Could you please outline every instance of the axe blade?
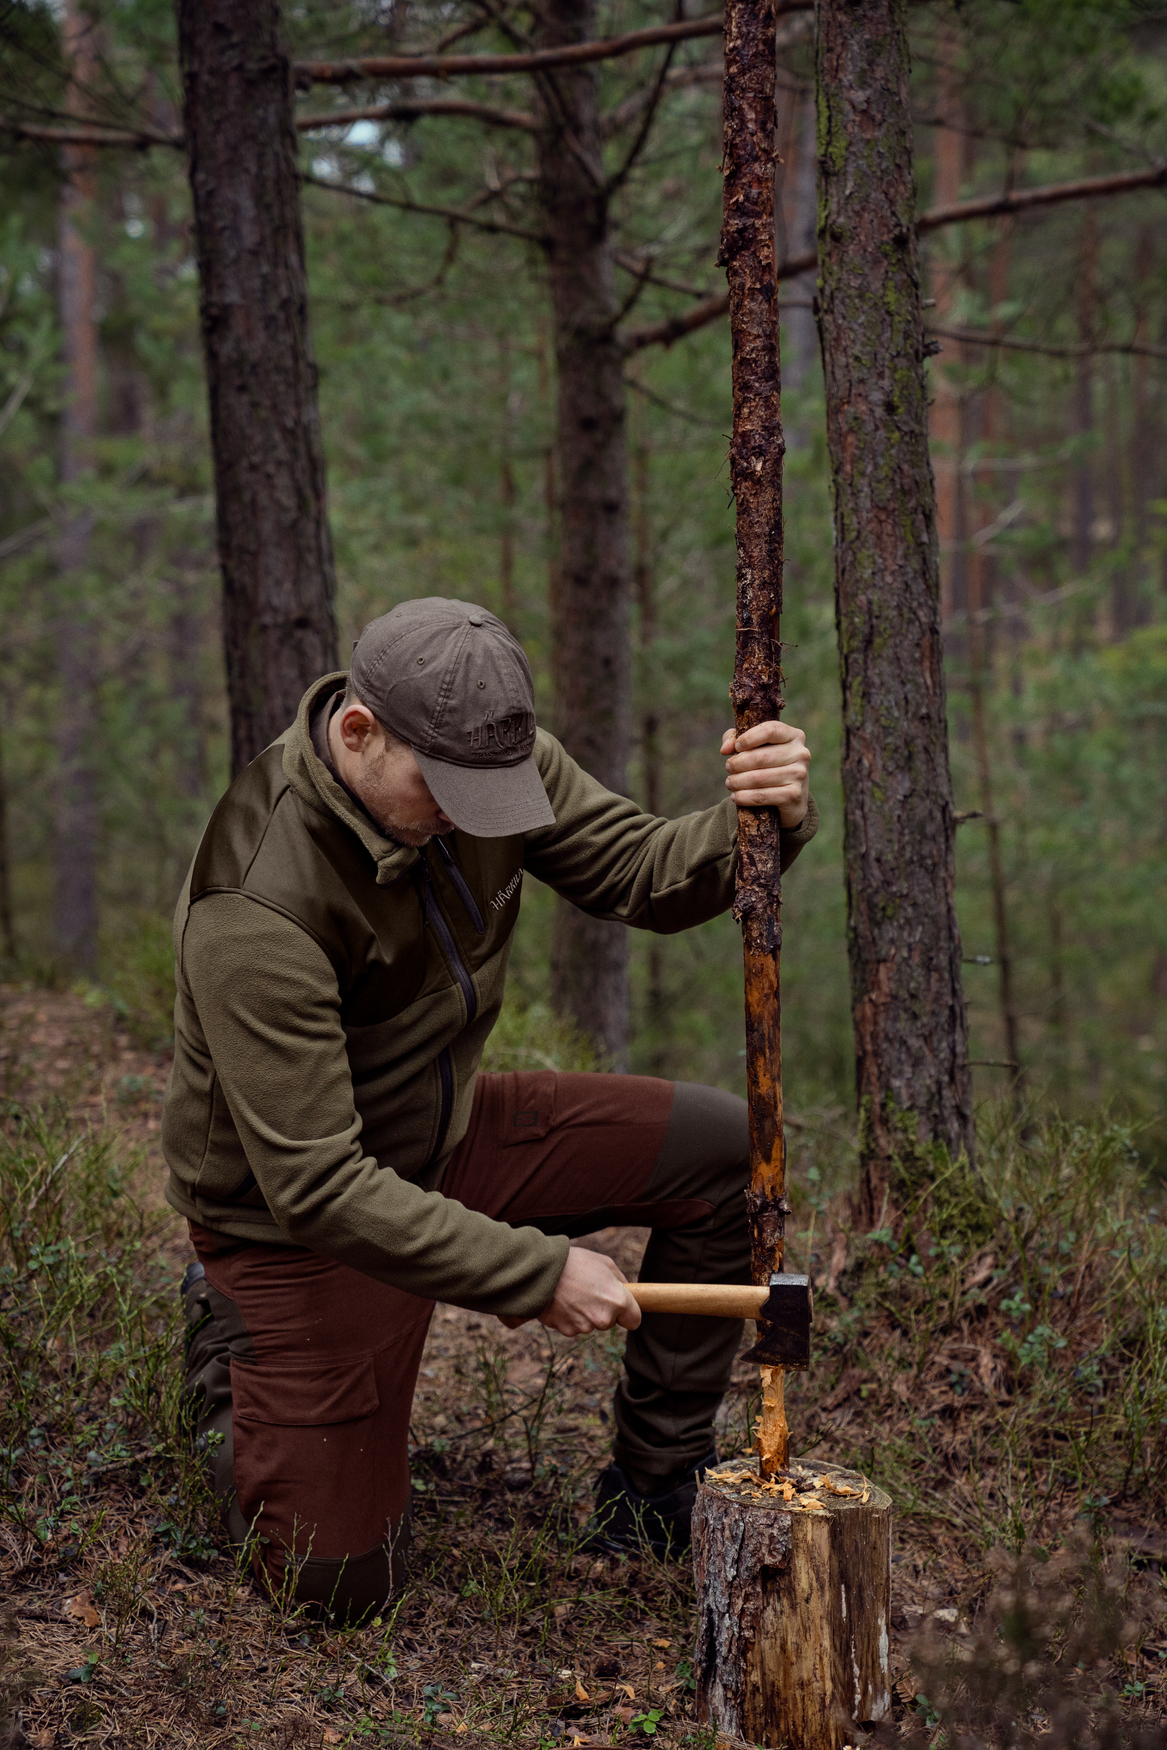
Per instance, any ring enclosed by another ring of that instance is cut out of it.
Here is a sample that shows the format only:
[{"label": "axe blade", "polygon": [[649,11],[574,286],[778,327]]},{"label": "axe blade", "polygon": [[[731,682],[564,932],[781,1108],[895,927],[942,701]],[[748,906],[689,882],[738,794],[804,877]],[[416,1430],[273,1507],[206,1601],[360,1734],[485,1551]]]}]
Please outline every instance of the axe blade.
[{"label": "axe blade", "polygon": [[813,1316],[810,1278],[804,1274],[774,1273],[770,1279],[770,1294],[757,1320],[758,1340],[743,1358],[761,1366],[780,1365],[787,1368],[804,1369],[809,1366],[811,1330]]}]

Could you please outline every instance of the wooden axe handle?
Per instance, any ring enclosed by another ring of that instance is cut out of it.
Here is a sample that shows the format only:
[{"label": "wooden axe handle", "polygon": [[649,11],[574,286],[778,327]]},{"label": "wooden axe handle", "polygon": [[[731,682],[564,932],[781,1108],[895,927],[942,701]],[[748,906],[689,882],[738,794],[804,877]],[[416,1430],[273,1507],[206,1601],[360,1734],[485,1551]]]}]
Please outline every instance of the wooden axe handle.
[{"label": "wooden axe handle", "polygon": [[769,1286],[703,1284],[629,1283],[629,1290],[644,1312],[688,1313],[719,1317],[757,1319],[770,1293]]}]

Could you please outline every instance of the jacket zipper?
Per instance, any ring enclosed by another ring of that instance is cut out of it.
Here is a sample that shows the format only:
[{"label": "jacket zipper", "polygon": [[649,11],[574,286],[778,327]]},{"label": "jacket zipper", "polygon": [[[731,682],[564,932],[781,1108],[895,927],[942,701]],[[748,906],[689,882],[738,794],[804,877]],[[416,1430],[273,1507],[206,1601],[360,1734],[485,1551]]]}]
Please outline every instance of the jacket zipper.
[{"label": "jacket zipper", "polygon": [[444,864],[447,873],[461,900],[474,927],[479,934],[485,934],[485,924],[481,913],[470,889],[450,850],[439,836],[432,840]]},{"label": "jacket zipper", "polygon": [[[457,980],[465,1001],[467,1025],[475,1017],[478,1005],[473,983],[439,903],[426,856],[423,850],[420,859],[423,880],[422,897],[423,925],[431,924]],[[437,1059],[441,1093],[438,1134],[427,1166],[441,1155],[452,1112],[454,1078],[451,1051],[446,1046]],[[482,934],[485,927],[479,910],[461,873],[448,850],[439,840],[435,840],[454,886],[477,930]]]}]

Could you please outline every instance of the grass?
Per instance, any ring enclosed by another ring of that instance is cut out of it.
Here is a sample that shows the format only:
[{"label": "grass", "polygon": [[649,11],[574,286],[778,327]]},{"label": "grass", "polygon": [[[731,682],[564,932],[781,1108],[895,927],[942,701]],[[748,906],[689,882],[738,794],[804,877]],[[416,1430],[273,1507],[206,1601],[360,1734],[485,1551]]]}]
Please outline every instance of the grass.
[{"label": "grass", "polygon": [[[962,1549],[1012,1549],[1060,1534],[1082,1513],[1105,1523],[1108,1510],[1120,1507],[1161,1523],[1167,1502],[1167,1242],[1158,1218],[1159,1193],[1141,1175],[1134,1137],[1122,1124],[1071,1125],[1054,1118],[1023,1133],[1006,1119],[986,1128],[976,1174],[963,1164],[945,1166],[921,1195],[906,1198],[901,1222],[852,1243],[832,1294],[823,1281],[818,1298],[829,1328],[815,1371],[793,1387],[801,1426],[874,1471],[920,1531],[955,1539]],[[816,1420],[815,1401],[831,1379],[851,1383],[849,1416]]]},{"label": "grass", "polygon": [[[426,1353],[412,1433],[416,1497],[412,1584],[376,1625],[341,1632],[259,1596],[218,1535],[180,1426],[175,1226],[143,1196],[142,1153],[118,1127],[118,1115],[80,1127],[65,1104],[49,1109],[9,1104],[0,1133],[0,1591],[0,1744],[43,1743],[210,1745],[659,1743],[714,1750],[692,1706],[692,1577],[684,1564],[598,1558],[580,1546],[593,1481],[607,1447],[606,1409],[621,1345],[604,1335],[577,1344],[440,1308]],[[805,1195],[796,1217],[790,1255],[808,1260],[817,1282],[814,1371],[790,1381],[791,1422],[801,1452],[861,1466],[892,1493],[898,1509],[893,1590],[896,1715],[876,1735],[951,1750],[967,1744],[1136,1745],[1167,1742],[1167,1647],[1159,1575],[1167,1556],[1167,1246],[1131,1134],[1118,1125],[1018,1127],[987,1124],[978,1171],[947,1166],[891,1229],[852,1234],[841,1196]],[[529,1014],[513,1017],[498,1050],[572,1063],[572,1045]],[[746,1445],[756,1374],[739,1365],[723,1414],[722,1451]],[[797,1137],[804,1186],[814,1162],[841,1158],[836,1115],[820,1142],[812,1122]]]}]

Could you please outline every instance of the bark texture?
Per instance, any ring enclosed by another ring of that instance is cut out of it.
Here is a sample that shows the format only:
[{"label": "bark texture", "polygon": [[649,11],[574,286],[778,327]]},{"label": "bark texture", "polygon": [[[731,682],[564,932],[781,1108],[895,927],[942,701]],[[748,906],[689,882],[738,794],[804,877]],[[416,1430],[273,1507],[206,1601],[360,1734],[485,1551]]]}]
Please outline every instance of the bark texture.
[{"label": "bark texture", "polygon": [[307,684],[337,664],[332,550],[326,512],[325,471],[317,405],[317,376],[309,339],[303,234],[298,191],[291,66],[281,40],[278,0],[178,0],[179,44],[197,247],[216,492],[218,545],[224,585],[224,637],[234,771],[238,772],[291,722]]},{"label": "bark texture", "polygon": [[[539,77],[538,194],[545,234],[557,375],[558,556],[552,626],[556,732],[581,766],[615,792],[627,794],[631,714],[630,616],[632,587],[625,421],[624,355],[616,331],[619,307],[593,67],[585,66]],[[628,939],[624,926],[596,921],[562,901],[557,909],[552,956],[553,1000],[623,1068],[628,1044]],[[542,51],[588,41],[594,36],[594,0],[549,0],[541,11],[535,46]]]},{"label": "bark texture", "polygon": [[802,1465],[799,1470],[822,1473],[861,1492],[843,1499],[824,1493],[819,1511],[784,1505],[781,1493],[763,1501],[743,1500],[741,1489],[712,1470],[699,1488],[692,1518],[697,1598],[697,1707],[700,1720],[723,1734],[755,1744],[799,1750],[839,1750],[855,1740],[857,1726],[884,1718],[890,1707],[889,1639],[891,1498],[856,1475],[821,1465]]},{"label": "bark texture", "polygon": [[[723,216],[719,261],[726,268],[732,345],[733,431],[730,452],[731,481],[736,503],[737,640],[732,697],[737,733],[778,716],[782,709],[779,624],[782,595],[782,465],[784,449],[780,415],[779,339],[774,227],[775,56],[773,0],[732,0],[725,13]],[[755,809],[739,813],[739,863],[734,914],[742,924],[745,969],[746,1065],[751,1141],[750,1208],[754,1280],[762,1284],[781,1264],[785,1214],[780,1012],[780,824],[776,809]]]},{"label": "bark texture", "polygon": [[[97,863],[99,830],[96,679],[98,671],[98,632],[87,575],[93,524],[93,510],[75,502],[69,509],[59,543],[54,627],[59,691],[56,726],[58,768],[54,812],[54,946],[64,967],[91,974],[96,971],[98,955]],[[63,488],[77,487],[92,470],[97,418],[98,341],[96,256],[91,237],[97,188],[97,147],[69,144],[62,148],[62,180],[58,221],[58,308],[65,367],[59,435],[59,477]],[[99,68],[95,24],[74,0],[69,0],[63,19],[63,50],[71,71],[65,106],[70,113],[84,118]]]},{"label": "bark texture", "polygon": [[[736,653],[731,693],[737,733],[778,716],[782,710],[780,622],[783,550],[779,329],[775,240],[776,79],[773,0],[729,0],[725,13],[723,216],[719,261],[726,268],[732,351],[733,427],[729,464],[736,507]],[[739,857],[734,912],[743,929],[747,1096],[749,1104],[751,1180],[747,1196],[754,1281],[763,1284],[782,1267],[786,1203],[780,1008],[781,891],[780,884],[780,821],[776,808],[741,810],[738,829]],[[784,1368],[764,1368],[758,1433],[759,1468],[765,1477],[786,1465],[789,1434],[784,1411]]]},{"label": "bark texture", "polygon": [[837,622],[843,702],[843,777],[848,928],[862,1157],[861,1218],[880,1221],[895,1157],[910,1172],[922,1146],[972,1150],[973,1131],[960,939],[953,899],[955,826],[948,756],[933,482],[927,444],[928,419],[917,244],[905,0],[819,0],[816,69],[818,100],[820,325],[834,504]]}]

